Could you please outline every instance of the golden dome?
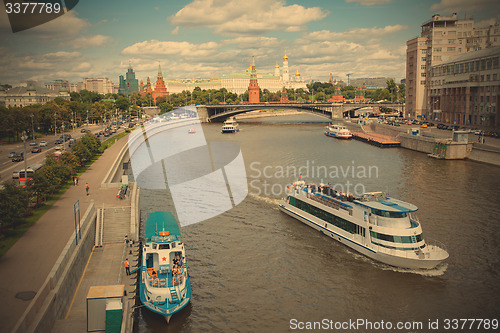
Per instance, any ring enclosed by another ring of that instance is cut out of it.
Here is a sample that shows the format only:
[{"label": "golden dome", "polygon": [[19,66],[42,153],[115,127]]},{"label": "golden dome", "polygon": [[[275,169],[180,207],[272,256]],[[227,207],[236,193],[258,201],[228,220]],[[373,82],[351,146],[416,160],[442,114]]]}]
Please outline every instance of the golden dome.
[{"label": "golden dome", "polygon": [[283,61],[288,61],[288,58],[286,54],[286,50],[285,53],[285,54],[283,58]]},{"label": "golden dome", "polygon": [[279,65],[277,64],[276,63],[275,68],[279,68]]},{"label": "golden dome", "polygon": [[295,76],[300,76],[300,74],[298,70],[298,67],[297,70],[295,74]]}]

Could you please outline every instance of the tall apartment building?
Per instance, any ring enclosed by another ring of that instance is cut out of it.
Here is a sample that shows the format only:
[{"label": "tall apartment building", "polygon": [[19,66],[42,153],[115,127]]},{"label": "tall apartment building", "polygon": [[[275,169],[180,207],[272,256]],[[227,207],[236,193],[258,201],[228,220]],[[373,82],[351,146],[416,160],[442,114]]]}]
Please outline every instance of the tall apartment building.
[{"label": "tall apartment building", "polygon": [[429,119],[433,119],[431,102],[429,96],[430,83],[429,74],[432,67],[447,61],[458,55],[483,49],[489,47],[500,45],[500,29],[498,24],[475,28],[473,19],[466,19],[458,20],[456,12],[450,16],[435,15],[421,26],[421,35],[408,41],[407,42],[406,77],[406,113],[412,117],[424,116]]},{"label": "tall apartment building", "polygon": [[113,82],[111,81],[107,78],[84,78],[83,83],[84,89],[96,92],[100,94],[114,93],[118,91],[118,89],[115,89]]}]

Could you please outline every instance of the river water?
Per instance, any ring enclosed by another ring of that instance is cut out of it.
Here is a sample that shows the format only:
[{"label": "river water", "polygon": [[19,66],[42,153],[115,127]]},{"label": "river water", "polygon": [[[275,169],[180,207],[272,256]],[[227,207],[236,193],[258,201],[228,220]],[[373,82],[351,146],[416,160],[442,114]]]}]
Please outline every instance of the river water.
[{"label": "river water", "polygon": [[[192,286],[192,300],[185,309],[173,316],[169,325],[160,317],[143,308],[137,311],[135,332],[290,332],[297,323],[331,320],[335,322],[355,321],[359,319],[376,323],[398,322],[423,323],[411,329],[393,330],[397,332],[428,332],[429,320],[434,323],[438,320],[438,331],[444,331],[447,319],[477,318],[500,319],[500,237],[495,235],[500,216],[500,168],[468,161],[445,161],[429,158],[425,154],[399,148],[383,149],[356,141],[341,141],[322,135],[325,124],[320,118],[305,115],[253,119],[240,122],[240,132],[236,134],[220,134],[221,124],[203,124],[206,141],[230,141],[240,146],[245,161],[250,193],[241,204],[214,218],[182,228]],[[336,242],[278,210],[277,206],[286,185],[300,176],[308,182],[328,182],[353,193],[363,191],[386,191],[392,196],[417,205],[425,238],[439,241],[445,245],[451,256],[447,261],[430,271],[411,271],[390,267],[367,258]],[[150,211],[174,209],[167,191],[141,189],[141,220],[145,220]],[[336,330],[358,332],[370,331],[365,325],[355,330]],[[466,332],[483,331],[476,328]]]}]

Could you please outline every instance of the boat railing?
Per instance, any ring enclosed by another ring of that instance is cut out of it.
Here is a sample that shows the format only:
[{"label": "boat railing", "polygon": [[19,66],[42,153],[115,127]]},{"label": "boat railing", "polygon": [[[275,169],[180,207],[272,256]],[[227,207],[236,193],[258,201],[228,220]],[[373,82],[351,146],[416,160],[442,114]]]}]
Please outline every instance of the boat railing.
[{"label": "boat railing", "polygon": [[437,240],[433,239],[426,238],[426,244],[429,249],[430,252],[439,252],[442,250],[448,252],[447,248],[445,244]]},{"label": "boat railing", "polygon": [[433,253],[439,252],[438,250],[433,248],[433,250],[429,251],[430,249],[428,244],[424,249],[419,248],[417,249],[406,250],[402,250],[387,248],[383,246],[376,244],[371,243],[377,247],[377,252],[389,254],[394,256],[401,257],[409,259],[430,259]]},{"label": "boat railing", "polygon": [[337,201],[337,200],[325,197],[319,194],[319,192],[315,192],[310,195],[310,198],[315,201],[319,202],[327,206],[338,210],[341,209],[345,210],[350,214],[348,215],[352,215],[352,208],[342,203]]}]

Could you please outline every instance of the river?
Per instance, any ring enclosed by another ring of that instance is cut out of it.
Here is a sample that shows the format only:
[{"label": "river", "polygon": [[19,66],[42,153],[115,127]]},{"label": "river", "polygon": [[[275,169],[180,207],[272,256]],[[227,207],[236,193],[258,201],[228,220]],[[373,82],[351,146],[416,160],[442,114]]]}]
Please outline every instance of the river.
[{"label": "river", "polygon": [[[343,322],[360,320],[389,323],[406,322],[423,324],[400,332],[427,332],[429,323],[437,321],[441,332],[448,319],[475,318],[500,320],[500,262],[500,237],[494,236],[500,215],[500,168],[469,161],[446,161],[429,158],[424,154],[400,148],[379,148],[356,141],[341,141],[323,135],[324,123],[321,118],[306,115],[253,119],[240,122],[240,132],[236,134],[220,134],[221,124],[203,124],[206,141],[230,141],[240,146],[245,162],[249,186],[249,195],[241,204],[214,218],[182,228],[192,286],[192,301],[186,308],[174,315],[168,327],[163,318],[144,309],[138,310],[134,332],[284,332],[309,322],[327,320]],[[395,197],[417,205],[425,239],[433,239],[445,244],[451,257],[431,271],[412,271],[390,267],[367,258],[336,242],[278,210],[277,206],[286,186],[301,174],[304,180],[318,183],[322,181],[343,186],[351,192],[383,190]],[[153,210],[171,209],[172,203],[165,191],[141,189],[141,221]],[[363,326],[354,331],[370,331]]]}]

